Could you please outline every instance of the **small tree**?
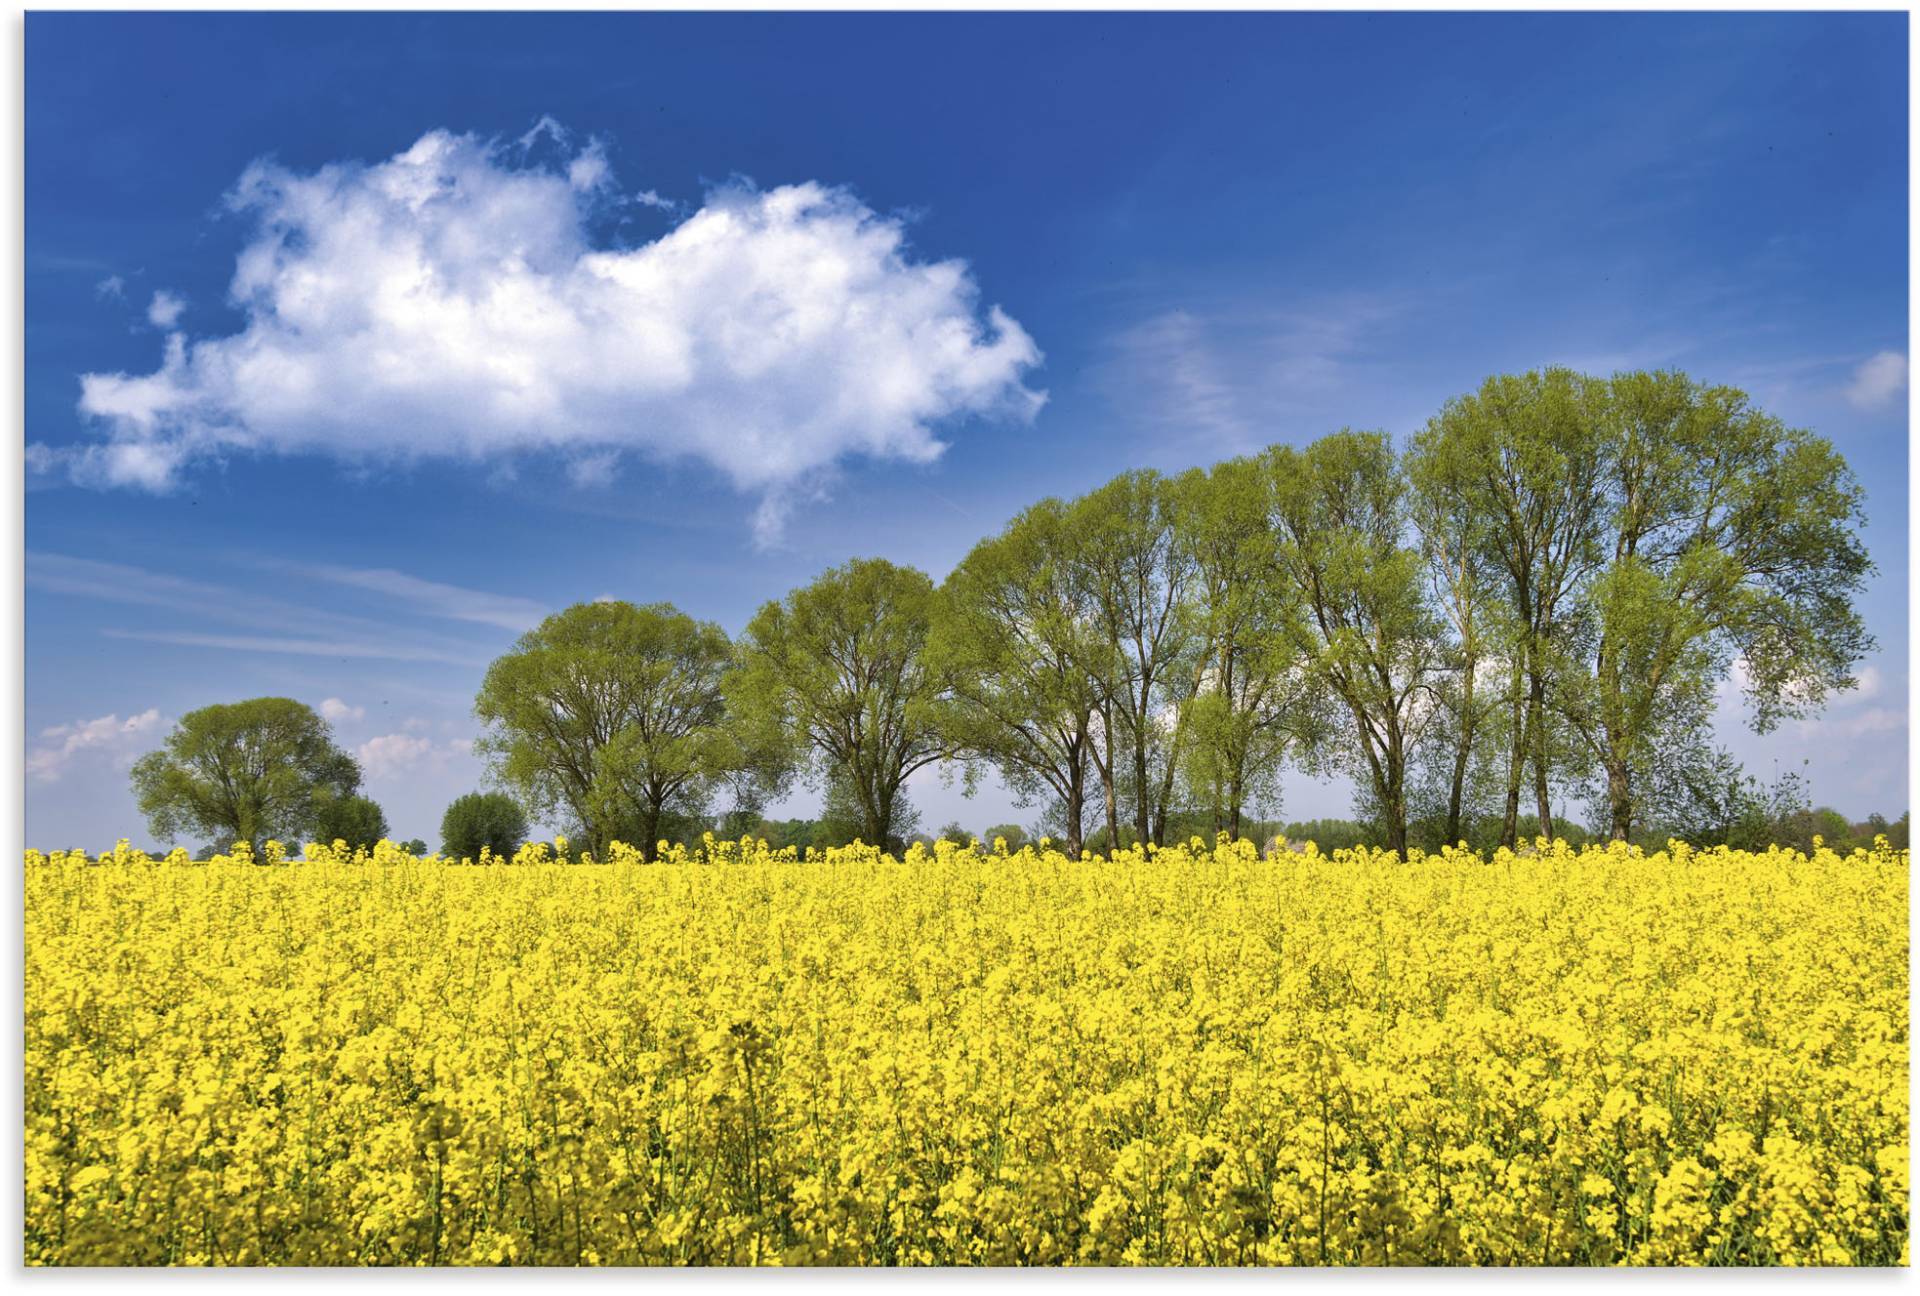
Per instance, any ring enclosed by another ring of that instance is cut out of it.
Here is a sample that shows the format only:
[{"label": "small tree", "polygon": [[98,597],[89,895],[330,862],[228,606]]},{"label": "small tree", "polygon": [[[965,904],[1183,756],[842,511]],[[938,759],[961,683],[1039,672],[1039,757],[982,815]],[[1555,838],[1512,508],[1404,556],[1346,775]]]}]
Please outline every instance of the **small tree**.
[{"label": "small tree", "polygon": [[982,836],[982,843],[987,849],[991,849],[996,839],[1004,839],[1007,849],[1010,853],[1017,852],[1025,846],[1029,839],[1026,831],[1022,826],[1008,823],[989,827]]},{"label": "small tree", "polygon": [[415,838],[401,843],[401,849],[414,856],[424,856],[428,854],[429,849],[427,844],[424,840]]},{"label": "small tree", "polygon": [[322,802],[315,822],[315,835],[323,844],[330,844],[337,840],[344,840],[350,848],[369,848],[386,836],[388,825],[381,807],[365,796],[356,795],[328,799]]},{"label": "small tree", "polygon": [[305,841],[316,828],[325,803],[352,796],[358,789],[361,771],[351,756],[334,744],[328,724],[310,708],[292,699],[268,697],[206,707],[184,715],[159,748],[138,760],[131,771],[132,789],[153,833],[168,842],[187,832],[211,837],[221,849],[243,840],[258,852],[266,840]]},{"label": "small tree", "polygon": [[476,792],[462,796],[448,806],[442,821],[442,850],[448,857],[456,859],[479,859],[484,846],[497,856],[511,857],[526,839],[527,825],[525,812],[511,796],[497,792]]}]

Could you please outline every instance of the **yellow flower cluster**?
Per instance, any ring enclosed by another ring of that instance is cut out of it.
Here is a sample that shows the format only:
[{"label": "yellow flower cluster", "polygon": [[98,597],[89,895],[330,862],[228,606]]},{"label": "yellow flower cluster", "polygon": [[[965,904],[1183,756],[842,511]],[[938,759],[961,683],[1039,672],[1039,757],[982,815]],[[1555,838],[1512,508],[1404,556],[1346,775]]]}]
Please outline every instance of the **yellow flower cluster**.
[{"label": "yellow flower cluster", "polygon": [[1907,855],[1884,846],[1852,855],[1567,849],[1395,858],[1362,852],[1259,855],[1249,843],[1185,846],[1074,861],[1051,849],[915,849],[898,861],[861,847],[796,861],[754,843],[716,843],[656,866],[616,860],[465,869],[381,847],[213,859],[28,852],[25,888],[25,1256],[31,1264],[741,1264],[1900,1263],[1908,1260]]}]

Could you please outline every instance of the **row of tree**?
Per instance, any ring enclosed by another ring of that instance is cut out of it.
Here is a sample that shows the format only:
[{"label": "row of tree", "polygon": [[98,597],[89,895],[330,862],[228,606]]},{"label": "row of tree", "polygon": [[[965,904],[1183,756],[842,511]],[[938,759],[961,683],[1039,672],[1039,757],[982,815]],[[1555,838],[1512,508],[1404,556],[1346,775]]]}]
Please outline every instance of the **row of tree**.
[{"label": "row of tree", "polygon": [[1444,407],[1401,453],[1384,434],[1348,431],[1175,475],[1130,471],[1077,500],[1043,499],[979,545],[941,582],[880,559],[853,560],[758,611],[739,641],[664,604],[585,603],[552,616],[490,667],[476,703],[493,772],[539,815],[567,820],[597,849],[617,838],[652,848],[668,826],[711,817],[717,798],[750,816],[802,774],[857,820],[865,841],[899,843],[909,776],[943,762],[971,783],[989,768],[1068,846],[1166,840],[1196,823],[1240,834],[1251,811],[1275,805],[1283,768],[1351,775],[1375,841],[1394,850],[1471,838],[1512,845],[1525,825],[1552,835],[1568,795],[1590,807],[1599,832],[1624,839],[1711,818],[1739,802],[1744,784],[1707,737],[1720,682],[1735,676],[1760,731],[1845,689],[1870,641],[1852,602],[1871,566],[1859,539],[1863,493],[1830,442],[1757,410],[1741,392],[1662,372],[1599,379],[1557,369],[1496,378]]}]

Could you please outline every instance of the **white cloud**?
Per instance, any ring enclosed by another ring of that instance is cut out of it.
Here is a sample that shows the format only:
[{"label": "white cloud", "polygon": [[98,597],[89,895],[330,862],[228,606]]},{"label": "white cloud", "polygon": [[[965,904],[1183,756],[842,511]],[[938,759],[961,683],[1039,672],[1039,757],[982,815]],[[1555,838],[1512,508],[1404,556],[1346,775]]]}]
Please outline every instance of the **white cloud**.
[{"label": "white cloud", "polygon": [[124,299],[125,293],[125,281],[120,275],[111,275],[98,282],[95,286],[96,295],[102,299]]},{"label": "white cloud", "polygon": [[148,308],[147,315],[148,319],[155,327],[165,330],[173,329],[187,306],[184,298],[167,290],[160,290],[155,293]]},{"label": "white cloud", "polygon": [[1869,707],[1852,714],[1841,716],[1830,722],[1810,726],[1816,733],[1829,737],[1857,738],[1873,733],[1904,732],[1909,718],[1904,710],[1888,707]]},{"label": "white cloud", "polygon": [[163,723],[158,709],[150,709],[122,720],[117,713],[47,728],[40,735],[41,741],[26,757],[26,770],[29,777],[39,782],[51,782],[62,776],[76,759],[86,753],[105,754],[118,763],[130,763],[139,752],[153,743]]},{"label": "white cloud", "polygon": [[444,743],[436,743],[427,737],[406,733],[395,733],[375,737],[360,745],[356,754],[365,773],[369,778],[382,779],[429,769],[442,770],[454,758],[472,756],[471,739],[451,739]]},{"label": "white cloud", "polygon": [[328,721],[334,723],[341,723],[363,719],[365,715],[365,707],[351,705],[338,698],[330,697],[323,700],[319,707],[320,714]]},{"label": "white cloud", "polygon": [[1906,388],[1908,376],[1908,359],[1902,352],[1882,351],[1864,361],[1855,370],[1845,393],[1847,400],[1858,408],[1866,410],[1880,409],[1890,405]]},{"label": "white cloud", "polygon": [[599,488],[611,485],[616,475],[618,464],[618,453],[609,451],[585,455],[571,461],[567,468],[569,480],[576,488],[585,489]]},{"label": "white cloud", "polygon": [[83,374],[80,407],[106,439],[70,455],[69,471],[80,483],[166,489],[190,463],[236,452],[324,452],[354,463],[432,457],[486,461],[546,450],[577,458],[618,449],[705,463],[760,500],[761,533],[771,540],[783,509],[851,455],[927,463],[945,449],[935,427],[963,416],[1031,417],[1045,398],[1022,383],[1041,355],[1025,331],[996,306],[982,314],[965,262],[910,260],[901,221],[875,214],[845,190],[809,182],[762,191],[725,186],[658,240],[633,248],[595,248],[588,218],[619,198],[597,140],[556,167],[532,160],[543,135],[564,146],[566,133],[545,120],[514,148],[437,130],[387,162],[333,164],[303,175],[265,161],[250,165],[227,201],[257,223],[231,281],[230,300],[248,319],[242,333],[190,342],[173,334],[155,372]]}]

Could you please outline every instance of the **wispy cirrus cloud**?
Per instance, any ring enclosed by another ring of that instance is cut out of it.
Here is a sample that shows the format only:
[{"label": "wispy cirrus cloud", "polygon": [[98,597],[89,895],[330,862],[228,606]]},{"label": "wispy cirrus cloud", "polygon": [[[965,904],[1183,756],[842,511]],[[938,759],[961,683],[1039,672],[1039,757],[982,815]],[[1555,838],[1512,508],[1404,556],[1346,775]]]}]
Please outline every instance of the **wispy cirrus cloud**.
[{"label": "wispy cirrus cloud", "polygon": [[406,602],[417,612],[438,617],[495,626],[512,631],[524,631],[539,623],[548,613],[548,607],[532,599],[486,592],[424,579],[397,570],[380,568],[369,569],[330,565],[298,565],[290,569],[322,581],[381,594]]},{"label": "wispy cirrus cloud", "polygon": [[1030,420],[1046,397],[1024,385],[1041,352],[1019,324],[995,305],[984,310],[966,262],[913,258],[902,218],[877,214],[845,188],[807,181],[762,192],[743,182],[720,187],[658,239],[638,247],[599,247],[589,232],[596,218],[622,205],[666,206],[656,193],[622,194],[600,140],[574,149],[565,129],[547,118],[513,144],[437,129],[386,161],[333,163],[309,174],[255,161],[227,197],[228,209],[254,222],[228,294],[246,321],[240,333],[192,340],[173,332],[154,371],[82,374],[80,409],[103,438],[48,451],[76,483],[164,491],[197,463],[239,453],[321,452],[355,464],[438,458],[492,463],[533,452],[611,469],[608,451],[703,462],[761,501],[755,518],[762,542],[776,540],[784,511],[850,456],[929,463],[946,448],[936,430],[966,416]]},{"label": "wispy cirrus cloud", "polygon": [[467,666],[484,666],[486,657],[376,638],[357,640],[261,635],[227,635],[190,632],[132,630],[109,628],[100,632],[108,637],[182,646],[269,653],[418,662],[434,662]]},{"label": "wispy cirrus cloud", "polygon": [[1404,312],[1401,305],[1378,297],[1357,296],[1282,309],[1243,306],[1176,308],[1157,312],[1111,336],[1092,372],[1092,382],[1127,419],[1163,438],[1169,435],[1219,453],[1238,453],[1273,440],[1282,421],[1326,406],[1340,395],[1372,380],[1379,364],[1375,336]]},{"label": "wispy cirrus cloud", "polygon": [[[127,606],[161,609],[203,622],[213,621],[244,628],[248,634],[221,634],[156,626],[131,630],[115,627],[101,631],[112,637],[243,651],[411,661],[435,661],[468,666],[485,660],[463,639],[403,627],[386,620],[327,611],[313,606],[139,567],[34,550],[26,556],[26,581],[29,588]],[[486,596],[423,582],[448,600],[449,590],[474,596],[474,610],[484,609]],[[262,626],[299,628],[295,635],[258,634]],[[504,617],[513,599],[493,610]]]}]

